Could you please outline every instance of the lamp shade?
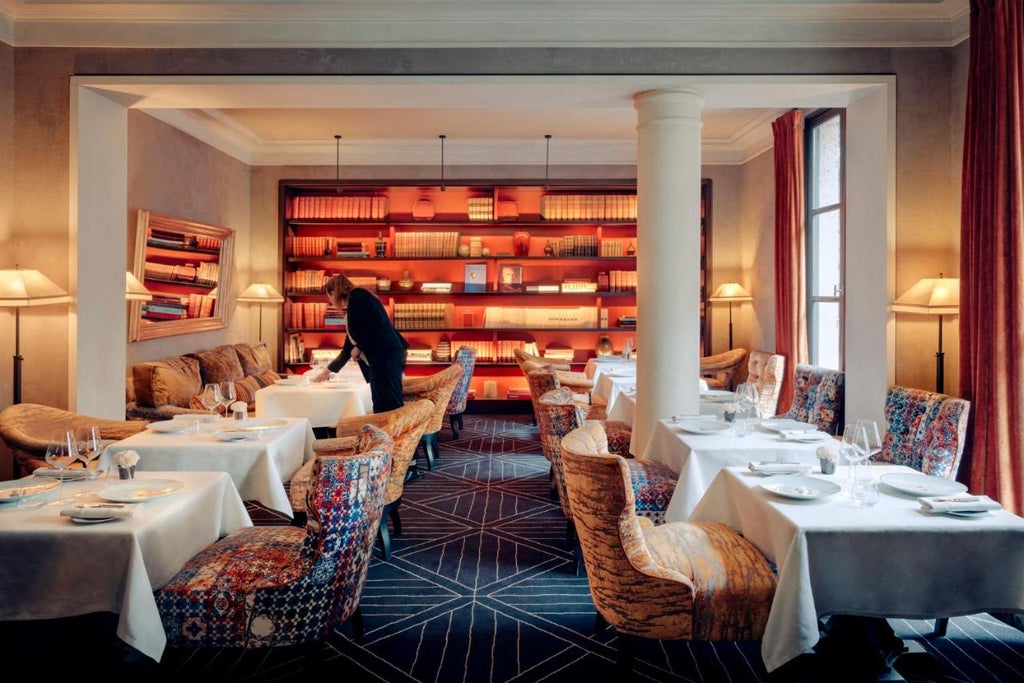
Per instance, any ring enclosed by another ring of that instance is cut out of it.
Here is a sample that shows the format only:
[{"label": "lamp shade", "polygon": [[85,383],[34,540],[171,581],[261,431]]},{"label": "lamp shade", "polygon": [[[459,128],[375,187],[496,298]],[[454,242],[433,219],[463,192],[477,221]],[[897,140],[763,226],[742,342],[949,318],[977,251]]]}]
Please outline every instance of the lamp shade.
[{"label": "lamp shade", "polygon": [[919,280],[916,284],[895,300],[891,307],[893,312],[903,312],[939,315],[958,313],[959,303],[959,278],[926,278]]},{"label": "lamp shade", "polygon": [[71,301],[71,296],[57,285],[36,270],[28,269],[16,269],[0,270],[0,307],[23,307],[67,303]]},{"label": "lamp shade", "polygon": [[275,288],[267,284],[257,283],[251,285],[238,295],[237,301],[247,303],[282,303],[285,299]]},{"label": "lamp shade", "polygon": [[752,295],[738,283],[732,282],[728,282],[720,285],[708,299],[711,302],[752,301]]},{"label": "lamp shade", "polygon": [[138,279],[132,272],[126,270],[126,300],[133,301],[147,301],[152,300],[153,295]]}]

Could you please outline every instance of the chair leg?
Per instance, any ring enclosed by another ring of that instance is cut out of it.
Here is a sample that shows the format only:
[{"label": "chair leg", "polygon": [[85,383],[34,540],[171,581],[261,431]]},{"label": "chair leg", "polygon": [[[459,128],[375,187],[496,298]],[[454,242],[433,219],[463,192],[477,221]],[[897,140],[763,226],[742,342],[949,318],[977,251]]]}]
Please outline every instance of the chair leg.
[{"label": "chair leg", "polygon": [[595,635],[599,635],[608,628],[608,624],[599,611],[595,613],[594,629]]},{"label": "chair leg", "polygon": [[401,502],[401,497],[388,506],[387,514],[391,521],[391,523],[394,528],[394,535],[401,535],[402,531],[401,522],[398,509]]},{"label": "chair leg", "polygon": [[632,674],[633,664],[635,659],[637,642],[634,636],[617,633],[616,637],[617,641],[617,652],[616,667],[619,673],[619,680],[627,680]]},{"label": "chair leg", "polygon": [[936,619],[935,626],[933,633],[934,637],[945,637],[946,635],[949,621],[949,617],[945,617]]},{"label": "chair leg", "polygon": [[365,630],[363,616],[361,612],[361,608],[357,606],[356,608],[349,618],[349,622],[352,626],[353,630],[353,638],[358,643],[362,643],[365,638]]},{"label": "chair leg", "polygon": [[427,450],[428,462],[428,469],[433,470],[434,461],[439,458],[440,454],[439,449],[439,432],[435,432],[426,436],[425,450]]},{"label": "chair leg", "polygon": [[389,561],[391,550],[390,534],[389,532],[386,518],[381,518],[378,530],[378,540],[380,541],[382,557],[383,561]]},{"label": "chair leg", "polygon": [[458,413],[456,414],[451,414],[449,417],[450,426],[453,433],[453,436],[456,440],[459,436],[459,430],[464,429],[463,420],[463,413]]}]

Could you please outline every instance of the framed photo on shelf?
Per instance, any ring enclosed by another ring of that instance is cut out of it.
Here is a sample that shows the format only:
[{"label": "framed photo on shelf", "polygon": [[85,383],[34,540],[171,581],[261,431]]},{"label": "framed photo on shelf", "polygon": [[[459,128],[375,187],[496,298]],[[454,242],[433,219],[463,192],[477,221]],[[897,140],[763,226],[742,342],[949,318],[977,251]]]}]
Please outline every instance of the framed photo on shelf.
[{"label": "framed photo on shelf", "polygon": [[502,264],[499,269],[498,291],[503,292],[519,292],[523,291],[522,273],[522,266],[518,264]]},{"label": "framed photo on shelf", "polygon": [[487,263],[468,263],[465,265],[464,288],[464,292],[485,292],[487,279]]}]

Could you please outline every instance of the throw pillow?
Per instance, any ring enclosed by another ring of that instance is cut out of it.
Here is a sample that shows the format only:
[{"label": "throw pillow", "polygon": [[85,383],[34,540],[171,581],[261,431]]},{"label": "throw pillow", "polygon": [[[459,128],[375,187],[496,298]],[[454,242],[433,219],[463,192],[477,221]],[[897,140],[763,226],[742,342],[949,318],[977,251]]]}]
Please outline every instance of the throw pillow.
[{"label": "throw pillow", "polygon": [[245,375],[234,347],[230,345],[221,345],[212,350],[196,352],[192,355],[198,360],[202,377],[204,382],[210,382],[237,381]]},{"label": "throw pillow", "polygon": [[246,402],[250,411],[255,409],[255,394],[262,386],[256,377],[251,375],[242,378],[234,383],[236,392],[236,400]]}]

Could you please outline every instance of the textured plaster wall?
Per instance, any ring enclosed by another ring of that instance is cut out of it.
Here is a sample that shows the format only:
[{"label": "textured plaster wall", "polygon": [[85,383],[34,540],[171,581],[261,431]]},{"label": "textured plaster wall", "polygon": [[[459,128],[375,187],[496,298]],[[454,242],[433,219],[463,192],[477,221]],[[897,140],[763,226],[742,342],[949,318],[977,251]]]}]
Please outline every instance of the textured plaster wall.
[{"label": "textured plaster wall", "polygon": [[775,350],[774,318],[775,314],[774,253],[774,153],[770,150],[757,156],[743,165],[739,203],[741,207],[742,240],[740,248],[743,281],[748,283],[754,301],[741,308],[741,319],[749,323],[749,334],[745,337],[748,349]]},{"label": "textured plaster wall", "polygon": [[[707,257],[707,279],[706,284],[708,296],[712,294],[717,286],[725,282],[739,282],[750,290],[751,284],[744,270],[742,259],[743,232],[742,227],[742,165],[714,166],[703,165],[701,171],[702,178],[711,180],[710,247]],[[728,347],[728,304],[709,304],[709,319],[711,338],[709,354],[725,351]],[[733,347],[749,348],[749,304],[733,304]],[[666,280],[671,280],[671,274],[666,274]]]},{"label": "textured plaster wall", "polygon": [[[13,255],[7,252],[12,241],[13,185],[13,105],[14,101],[13,62],[14,48],[0,41],[0,255],[0,269],[11,268]],[[8,330],[13,329],[13,313],[8,309],[0,309],[0,357],[5,361],[13,356],[13,340]],[[0,443],[0,481],[12,477],[11,456]],[[12,396],[12,375],[4,368],[0,373],[0,396]],[[0,400],[0,406],[5,404]]]}]

